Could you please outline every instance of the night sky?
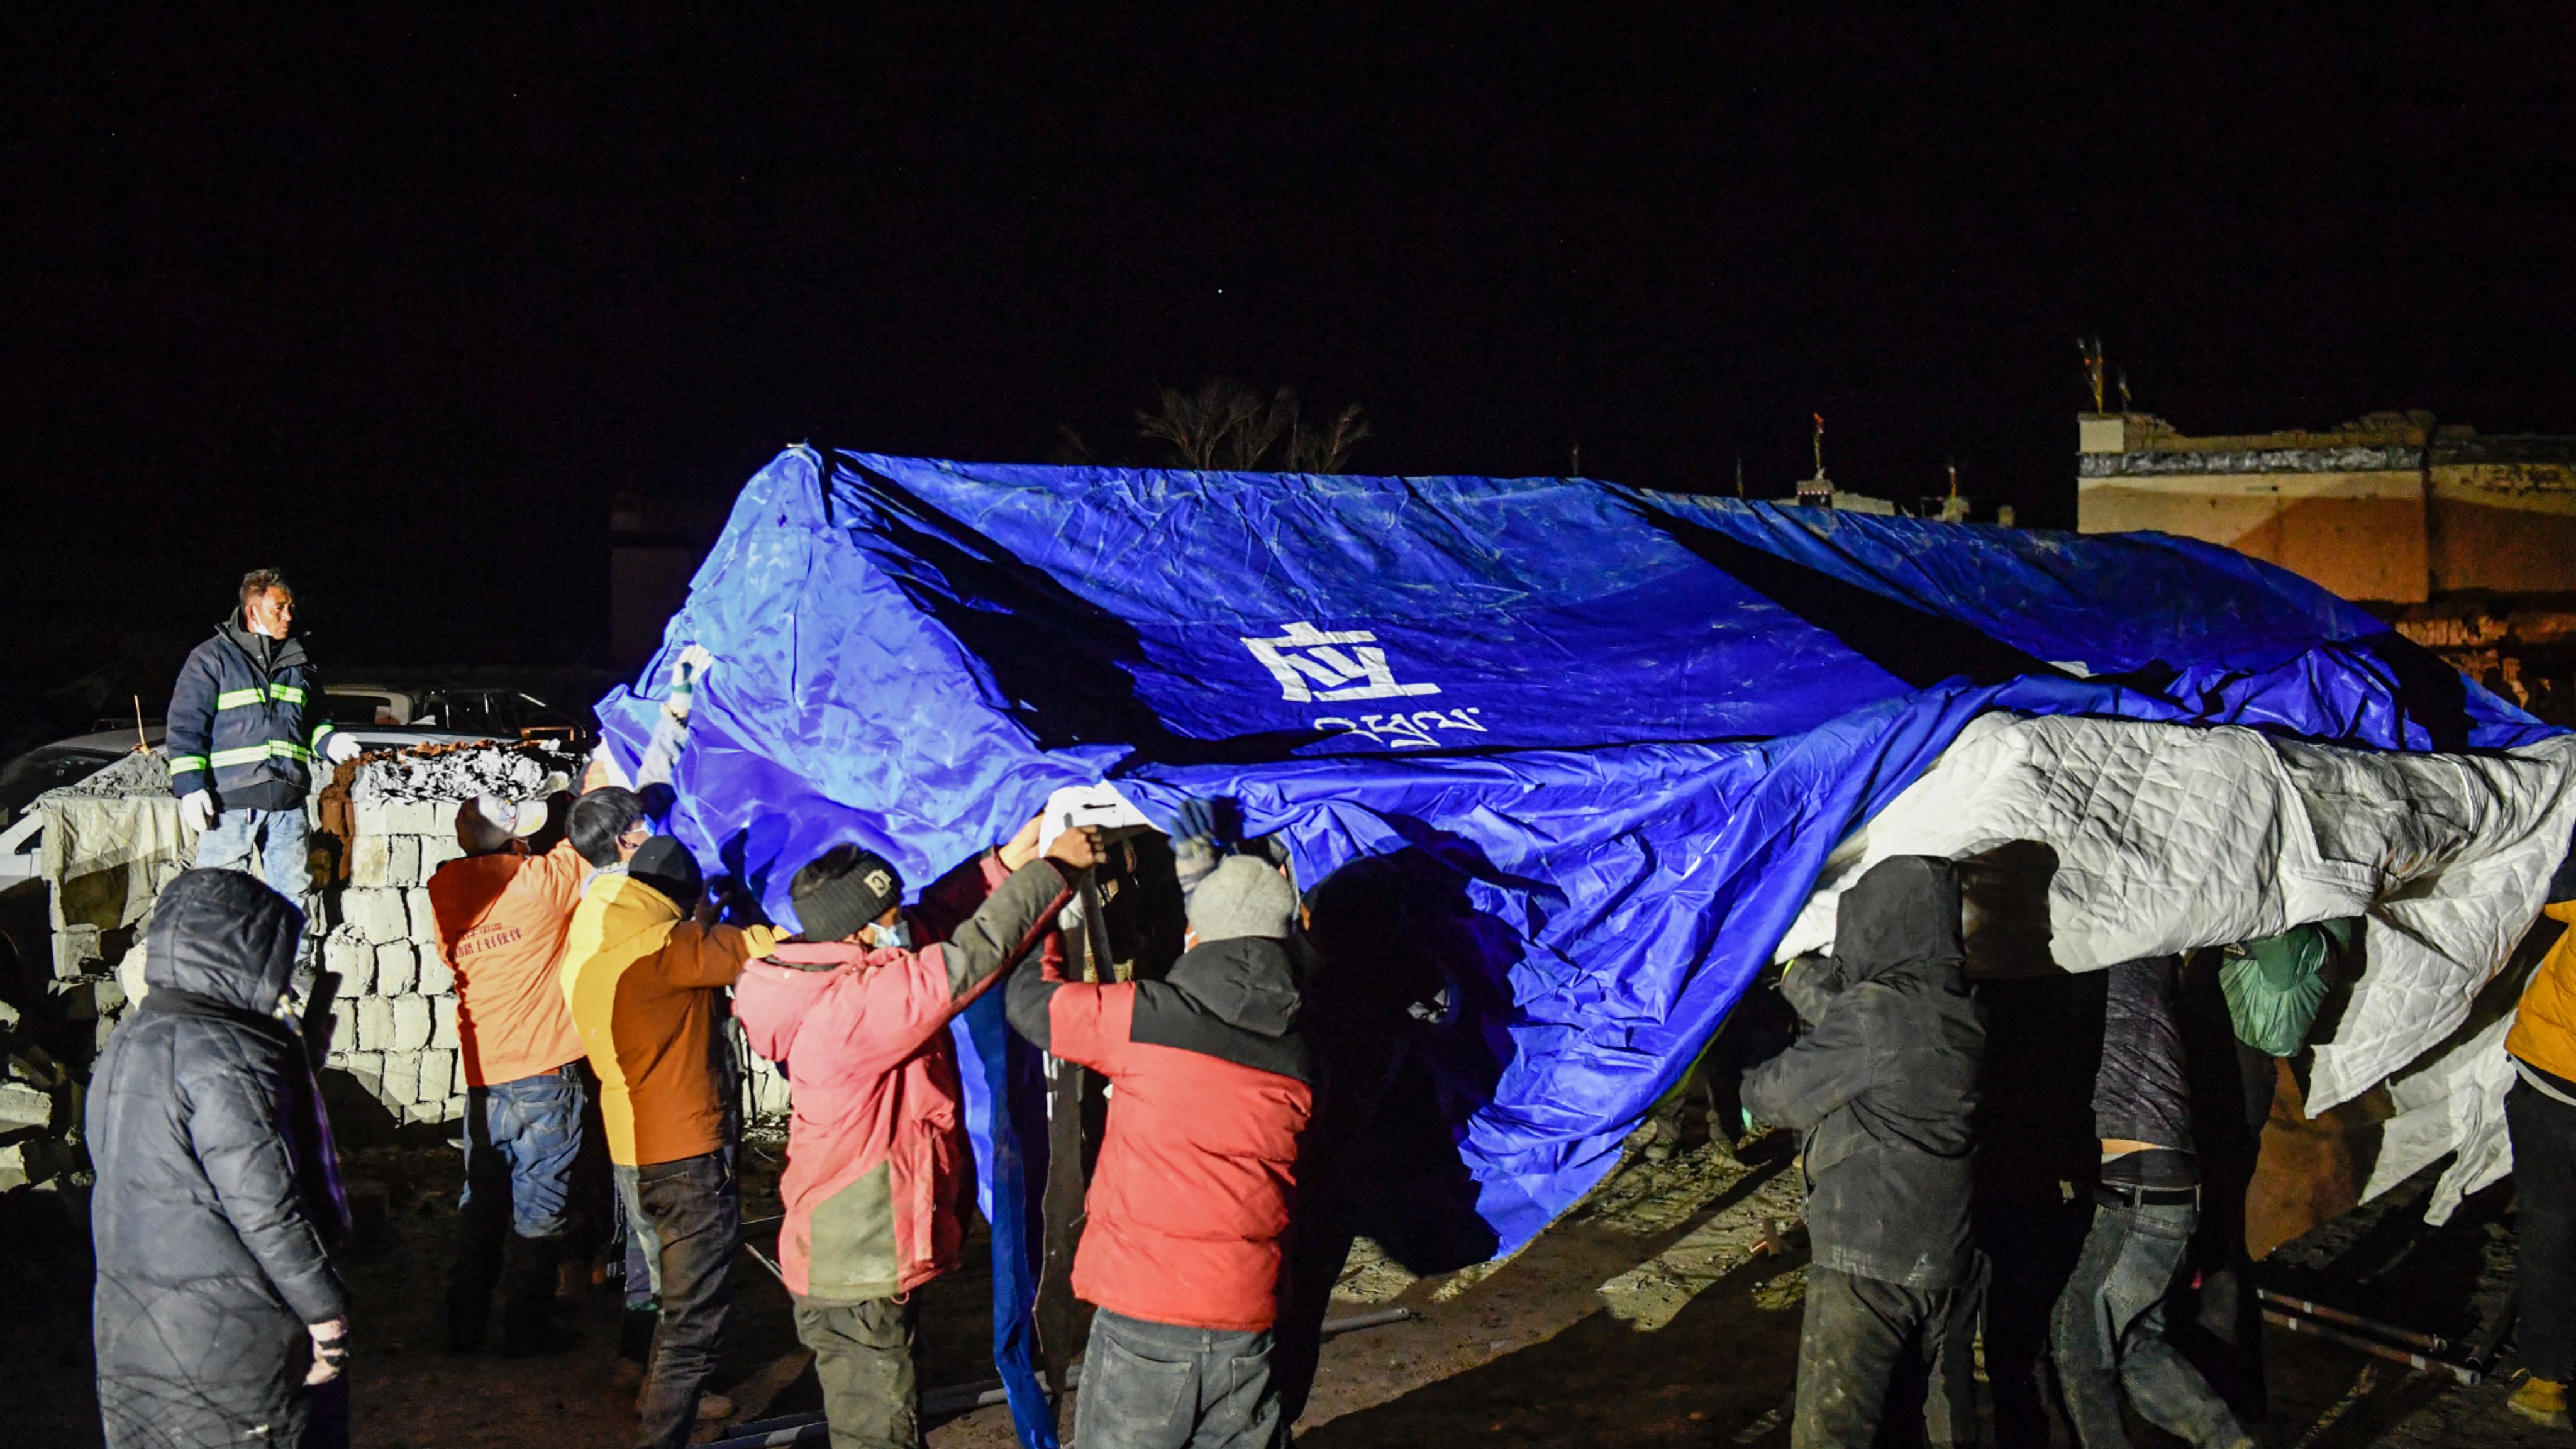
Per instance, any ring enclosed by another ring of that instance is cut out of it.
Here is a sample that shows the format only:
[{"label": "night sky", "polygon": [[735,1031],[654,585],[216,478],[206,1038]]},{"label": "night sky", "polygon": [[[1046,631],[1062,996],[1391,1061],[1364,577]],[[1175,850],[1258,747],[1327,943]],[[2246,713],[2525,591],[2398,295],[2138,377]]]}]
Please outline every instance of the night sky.
[{"label": "night sky", "polygon": [[719,498],[793,440],[977,459],[1044,460],[1068,426],[1106,457],[1150,458],[1132,422],[1153,387],[1223,373],[1369,413],[1360,471],[1561,474],[1578,437],[1586,474],[1670,488],[1781,494],[1807,469],[1808,414],[1826,414],[1828,467],[1848,487],[1906,498],[1936,491],[1951,456],[1980,505],[2071,526],[2077,333],[2100,331],[2143,407],[2192,432],[2327,424],[2378,407],[2423,407],[2489,431],[2576,430],[2576,137],[2566,10],[2328,8],[2180,20],[2155,7],[2015,7],[2012,20],[1884,19],[1774,6],[1745,22],[1645,31],[1605,7],[1490,7],[1437,23],[1420,9],[1204,6],[1170,13],[1079,7],[768,25],[712,8],[570,21],[422,12],[233,20],[98,7],[13,7],[0,22],[5,400],[11,711],[108,659],[164,675],[221,611],[242,568],[275,561],[298,575],[324,660],[585,662],[604,653],[607,501],[617,491]]}]

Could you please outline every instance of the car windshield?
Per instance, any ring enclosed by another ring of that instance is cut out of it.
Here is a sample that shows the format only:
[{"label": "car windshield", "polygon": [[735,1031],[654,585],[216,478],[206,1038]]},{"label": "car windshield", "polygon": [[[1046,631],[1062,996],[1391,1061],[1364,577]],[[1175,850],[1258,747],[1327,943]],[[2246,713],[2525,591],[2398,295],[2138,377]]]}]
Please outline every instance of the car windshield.
[{"label": "car windshield", "polygon": [[116,760],[118,754],[81,748],[51,746],[28,752],[0,769],[0,823],[14,823],[30,802],[45,791],[72,784],[91,775]]}]

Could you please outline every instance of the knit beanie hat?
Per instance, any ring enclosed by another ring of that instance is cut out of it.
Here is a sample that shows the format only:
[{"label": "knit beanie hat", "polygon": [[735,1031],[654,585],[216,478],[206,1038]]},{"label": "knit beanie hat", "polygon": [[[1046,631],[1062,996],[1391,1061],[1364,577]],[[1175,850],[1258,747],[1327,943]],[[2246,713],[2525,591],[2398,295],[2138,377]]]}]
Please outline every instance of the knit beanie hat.
[{"label": "knit beanie hat", "polygon": [[1238,855],[1225,858],[1198,886],[1188,901],[1188,924],[1202,943],[1244,937],[1287,939],[1300,903],[1292,887],[1276,868],[1252,857]]},{"label": "knit beanie hat", "polygon": [[[791,896],[804,939],[817,942],[842,941],[881,917],[887,908],[901,902],[904,886],[898,869],[879,854],[863,849],[856,849],[847,869]],[[799,871],[799,885],[806,872]]]},{"label": "knit beanie hat", "polygon": [[647,840],[628,863],[628,874],[670,898],[685,914],[694,908],[703,889],[703,875],[693,856],[675,837],[658,835]]}]

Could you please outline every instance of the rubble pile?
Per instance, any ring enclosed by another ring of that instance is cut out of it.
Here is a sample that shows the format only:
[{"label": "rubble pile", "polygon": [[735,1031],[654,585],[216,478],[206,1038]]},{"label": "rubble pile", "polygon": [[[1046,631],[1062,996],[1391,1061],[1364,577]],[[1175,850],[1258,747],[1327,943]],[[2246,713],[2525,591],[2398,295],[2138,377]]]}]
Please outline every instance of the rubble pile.
[{"label": "rubble pile", "polygon": [[5,1074],[0,1076],[0,1190],[68,1185],[85,1165],[77,1143],[80,1107],[79,1089],[63,1066],[22,1030],[22,1019],[17,1009],[0,1003],[0,1056],[5,1056]]},{"label": "rubble pile", "polygon": [[405,750],[374,752],[354,763],[347,787],[352,800],[367,799],[386,802],[461,801],[486,792],[514,800],[534,799],[567,785],[548,786],[548,776],[558,775],[567,783],[580,768],[580,758],[568,749],[542,740],[514,744],[480,743],[423,746]]}]

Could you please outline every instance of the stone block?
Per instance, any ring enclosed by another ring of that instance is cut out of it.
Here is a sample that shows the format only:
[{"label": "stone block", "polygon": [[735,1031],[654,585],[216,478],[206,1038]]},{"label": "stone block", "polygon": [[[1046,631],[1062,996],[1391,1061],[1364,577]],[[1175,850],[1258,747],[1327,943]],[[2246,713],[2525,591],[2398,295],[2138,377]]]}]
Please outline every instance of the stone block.
[{"label": "stone block", "polygon": [[424,995],[440,996],[453,995],[455,985],[453,972],[434,947],[420,950],[420,960],[417,989]]},{"label": "stone block", "polygon": [[422,884],[425,879],[421,864],[420,837],[412,836],[387,837],[388,863],[387,868],[388,884],[410,887]]},{"label": "stone block", "polygon": [[433,1016],[432,1047],[453,1050],[460,1046],[456,998],[451,995],[424,998],[431,1002]]},{"label": "stone block", "polygon": [[428,1045],[433,1027],[433,1014],[429,998],[410,995],[393,998],[369,998],[379,1000],[389,1000],[393,1015],[392,1037],[389,1046],[394,1051],[416,1051]]},{"label": "stone block", "polygon": [[449,1097],[420,1103],[405,1109],[403,1115],[406,1123],[438,1125],[454,1122],[463,1116],[466,1100],[461,1097]]},{"label": "stone block", "polygon": [[451,1049],[433,1049],[421,1053],[419,1075],[419,1100],[425,1102],[442,1100],[450,1095],[456,1071],[457,1052]]},{"label": "stone block", "polygon": [[383,1073],[379,1095],[381,1101],[397,1107],[418,1101],[419,1095],[420,1053],[412,1051],[388,1052],[383,1059]]},{"label": "stone block", "polygon": [[391,1047],[394,1035],[392,999],[380,996],[370,996],[356,1000],[357,1026],[350,1045],[355,1049],[379,1053]]},{"label": "stone block", "polygon": [[387,802],[385,817],[389,835],[432,835],[453,832],[458,802],[441,800]]},{"label": "stone block", "polygon": [[332,1051],[336,1054],[354,1049],[357,1035],[357,1004],[355,999],[335,999],[331,1011],[328,1040]]},{"label": "stone block", "polygon": [[364,833],[354,836],[349,849],[349,885],[361,889],[380,889],[405,885],[411,882],[395,879],[392,848],[393,837]]},{"label": "stone block", "polygon": [[77,977],[89,969],[90,964],[102,959],[101,932],[96,925],[76,923],[63,926],[54,933],[55,961],[55,974],[57,978]]},{"label": "stone block", "polygon": [[443,864],[464,857],[464,850],[452,832],[442,835],[420,837],[422,879],[425,883]]},{"label": "stone block", "polygon": [[408,916],[408,936],[413,941],[434,946],[438,939],[435,914],[428,892],[424,887],[415,887],[403,892]]},{"label": "stone block", "polygon": [[351,831],[356,838],[379,837],[388,834],[386,802],[376,797],[368,796],[351,799]]},{"label": "stone block", "polygon": [[50,1126],[53,1110],[53,1099],[50,1093],[21,1082],[0,1082],[0,1132],[10,1132],[32,1128],[41,1129]]},{"label": "stone block", "polygon": [[411,934],[411,924],[405,892],[389,889],[352,889],[341,894],[343,919],[368,941],[380,944],[408,939]]},{"label": "stone block", "polygon": [[451,1095],[463,1098],[469,1090],[462,1053],[456,1055],[451,1077],[450,1090]]},{"label": "stone block", "polygon": [[337,1065],[370,1094],[382,1100],[385,1054],[375,1051],[347,1051],[336,1058]]},{"label": "stone block", "polygon": [[418,950],[408,941],[396,941],[375,947],[375,990],[378,995],[393,997],[413,992],[417,979]]},{"label": "stone block", "polygon": [[342,930],[325,939],[323,951],[325,969],[341,978],[338,994],[342,999],[353,999],[367,994],[372,988],[376,973],[376,952],[364,937],[352,931]]}]

